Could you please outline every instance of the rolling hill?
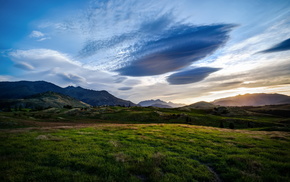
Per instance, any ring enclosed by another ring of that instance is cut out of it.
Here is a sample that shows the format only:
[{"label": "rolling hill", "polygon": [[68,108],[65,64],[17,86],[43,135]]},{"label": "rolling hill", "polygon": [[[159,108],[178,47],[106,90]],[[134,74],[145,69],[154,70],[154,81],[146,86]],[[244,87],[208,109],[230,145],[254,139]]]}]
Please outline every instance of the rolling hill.
[{"label": "rolling hill", "polygon": [[187,106],[184,107],[187,107],[197,109],[211,109],[217,106],[213,104],[208,102],[202,101],[201,101]]},{"label": "rolling hill", "polygon": [[13,99],[1,100],[0,103],[0,108],[25,108],[38,109],[51,108],[49,107],[58,108],[63,108],[64,106],[75,107],[89,107],[90,105],[75,99],[69,96],[49,91],[47,92],[46,92],[30,96],[26,98],[22,99]]},{"label": "rolling hill", "polygon": [[290,96],[279,94],[273,94],[257,93],[259,94],[254,94],[236,95],[238,96],[224,98],[213,101],[212,104],[216,105],[225,106],[256,106],[271,105],[290,104]]}]

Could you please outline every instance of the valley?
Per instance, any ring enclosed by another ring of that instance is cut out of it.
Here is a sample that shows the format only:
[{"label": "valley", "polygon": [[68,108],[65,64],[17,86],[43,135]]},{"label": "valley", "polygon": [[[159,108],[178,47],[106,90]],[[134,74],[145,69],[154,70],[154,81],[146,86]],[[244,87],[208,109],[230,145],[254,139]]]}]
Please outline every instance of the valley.
[{"label": "valley", "polygon": [[[286,181],[290,181],[290,156],[288,151],[290,147],[290,104],[245,106],[224,106],[202,101],[188,105],[180,105],[160,100],[147,100],[137,104],[117,98],[105,91],[97,91],[74,87],[63,88],[44,82],[17,82],[17,92],[9,92],[13,85],[2,83],[2,90],[0,104],[0,155],[1,159],[0,168],[0,181],[122,181],[126,182],[195,181]],[[273,95],[269,97],[281,97],[287,100],[288,96]],[[70,95],[62,94],[66,89],[70,89]],[[91,105],[84,102],[84,98],[89,99],[89,103],[97,105]],[[257,97],[268,97],[269,95],[258,94]],[[242,99],[239,103],[245,103]]]},{"label": "valley", "polygon": [[[8,112],[0,112],[0,150],[1,162],[0,167],[1,171],[0,176],[0,181],[142,181],[265,181],[269,180],[276,181],[288,181],[290,177],[290,156],[288,150],[290,146],[289,117],[266,114],[270,107],[259,107],[258,110],[264,113],[253,112],[257,107],[242,108],[238,107],[223,107],[221,114],[215,108],[199,109],[187,107],[174,108],[101,106],[86,108],[50,108],[38,111],[29,109],[15,110]],[[282,109],[290,109],[285,104]]]}]

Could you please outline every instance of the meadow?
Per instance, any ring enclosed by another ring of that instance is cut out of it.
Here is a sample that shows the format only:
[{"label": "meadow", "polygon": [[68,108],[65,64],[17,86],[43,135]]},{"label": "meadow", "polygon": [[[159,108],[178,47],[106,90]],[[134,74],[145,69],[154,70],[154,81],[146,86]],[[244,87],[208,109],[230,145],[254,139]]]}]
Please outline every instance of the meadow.
[{"label": "meadow", "polygon": [[[1,113],[0,148],[0,181],[127,181],[209,181],[290,181],[290,133],[285,131],[288,125],[284,126],[284,131],[264,131],[277,129],[281,130],[281,120],[287,121],[287,118],[254,115],[248,116],[222,116],[210,114],[203,110],[189,110],[146,108],[103,107],[91,109],[52,109],[41,111],[18,111]],[[229,129],[228,123],[235,122],[235,129]],[[220,125],[221,121],[225,122],[222,129]],[[247,125],[250,120],[253,126]],[[203,121],[206,126],[201,126]]]}]

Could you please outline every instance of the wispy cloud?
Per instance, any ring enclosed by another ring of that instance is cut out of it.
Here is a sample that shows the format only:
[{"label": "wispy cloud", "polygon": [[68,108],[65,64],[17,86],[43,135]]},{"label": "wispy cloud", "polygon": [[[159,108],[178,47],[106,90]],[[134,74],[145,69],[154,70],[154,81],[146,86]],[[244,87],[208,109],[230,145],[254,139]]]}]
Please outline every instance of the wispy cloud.
[{"label": "wispy cloud", "polygon": [[34,30],[35,31],[32,31],[30,35],[29,36],[29,37],[34,38],[38,38],[46,36],[42,33],[42,32]]},{"label": "wispy cloud", "polygon": [[43,41],[49,39],[51,39],[51,37],[49,37],[43,33],[39,31],[34,30],[30,33],[29,37],[32,38],[36,39],[36,41],[40,41],[38,42]]},{"label": "wispy cloud", "polygon": [[66,82],[74,83],[78,84],[81,83],[85,83],[86,81],[87,80],[83,77],[73,74],[69,73],[70,74],[64,73],[59,73],[56,75],[60,77]]},{"label": "wispy cloud", "polygon": [[121,83],[128,78],[124,77],[117,77],[114,81],[114,83]]},{"label": "wispy cloud", "polygon": [[262,53],[266,53],[277,52],[290,50],[290,38],[288,39],[287,39],[283,41],[282,42],[277,44],[278,45],[275,45],[272,47],[263,51],[260,52]]},{"label": "wispy cloud", "polygon": [[131,87],[120,87],[122,88],[118,88],[118,90],[124,91],[131,90],[133,88]]},{"label": "wispy cloud", "polygon": [[11,60],[15,63],[14,65],[15,69],[21,69],[21,79],[32,80],[46,80],[64,86],[71,85],[75,85],[82,86],[87,88],[91,85],[98,90],[102,89],[107,90],[115,89],[120,85],[112,87],[111,83],[115,82],[114,81],[113,75],[104,72],[93,70],[89,70],[82,67],[82,64],[74,60],[67,55],[54,50],[44,49],[31,49],[29,50],[17,50],[11,51],[8,55]]},{"label": "wispy cloud", "polygon": [[34,70],[35,68],[31,65],[25,62],[18,62],[14,64],[15,67],[26,70]]},{"label": "wispy cloud", "polygon": [[17,63],[21,62],[25,62],[30,65],[39,69],[44,69],[52,67],[52,66],[57,67],[64,67],[69,68],[77,65],[81,65],[81,63],[77,61],[70,59],[68,55],[59,52],[54,50],[46,49],[31,49],[27,50],[20,50],[10,51],[9,55],[11,59],[12,60]]}]

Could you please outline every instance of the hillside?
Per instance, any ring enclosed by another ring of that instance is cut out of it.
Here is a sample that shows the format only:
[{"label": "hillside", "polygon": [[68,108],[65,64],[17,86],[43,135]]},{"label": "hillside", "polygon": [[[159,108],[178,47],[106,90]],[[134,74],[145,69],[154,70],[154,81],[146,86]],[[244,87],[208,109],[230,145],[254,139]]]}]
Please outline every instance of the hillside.
[{"label": "hillside", "polygon": [[30,96],[26,98],[22,99],[14,99],[0,100],[0,108],[25,108],[38,109],[42,109],[51,107],[56,108],[63,108],[64,106],[79,107],[89,107],[90,105],[75,99],[69,96],[49,91],[49,92],[42,93]]},{"label": "hillside", "polygon": [[290,102],[290,96],[279,94],[273,94],[257,93],[259,94],[254,94],[236,95],[238,96],[224,98],[213,101],[212,103],[216,105],[227,106],[257,106],[270,105],[289,104]]},{"label": "hillside", "polygon": [[201,101],[187,106],[184,107],[187,107],[197,109],[211,109],[217,106],[215,105],[214,104],[203,101]]},{"label": "hillside", "polygon": [[49,91],[64,94],[84,102],[93,106],[110,105],[132,106],[137,105],[129,101],[123,100],[114,96],[106,91],[97,91],[93,90],[85,89],[81,87],[75,87],[71,86],[64,88],[58,86],[48,82],[42,81],[34,81],[36,82],[28,81],[19,81],[17,82],[0,82],[0,99],[22,99],[29,96]]},{"label": "hillside", "polygon": [[146,107],[150,106],[164,108],[172,108],[181,107],[185,105],[183,104],[178,104],[170,102],[166,102],[159,99],[155,99],[157,100],[147,100],[139,102],[138,105],[143,106],[141,107]]},{"label": "hillside", "polygon": [[[289,181],[289,171],[290,123],[289,116],[273,115],[281,112],[289,113],[289,105],[275,106],[276,113],[270,113],[274,106],[242,107],[246,109],[253,109],[258,111],[250,115],[243,115],[213,114],[207,109],[181,108],[131,107],[108,106],[84,108],[52,108],[38,111],[16,110],[9,112],[0,112],[0,140],[1,150],[0,177],[1,181],[54,181],[118,181],[122,182],[153,181],[248,181]],[[235,109],[240,107],[221,107],[219,108]]]}]

